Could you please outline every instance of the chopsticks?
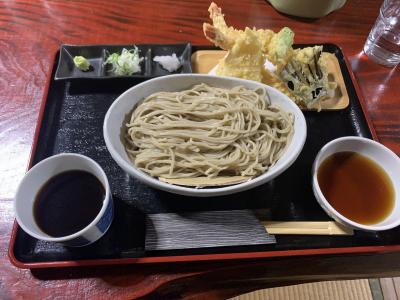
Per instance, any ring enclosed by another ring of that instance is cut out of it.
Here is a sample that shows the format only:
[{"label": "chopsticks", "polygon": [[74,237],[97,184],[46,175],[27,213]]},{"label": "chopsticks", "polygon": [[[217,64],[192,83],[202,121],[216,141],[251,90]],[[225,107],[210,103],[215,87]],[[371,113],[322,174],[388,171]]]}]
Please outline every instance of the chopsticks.
[{"label": "chopsticks", "polygon": [[260,221],[264,226],[269,234],[284,234],[323,235],[353,235],[354,231],[350,228],[333,221],[313,222],[303,221],[299,222],[295,221]]}]

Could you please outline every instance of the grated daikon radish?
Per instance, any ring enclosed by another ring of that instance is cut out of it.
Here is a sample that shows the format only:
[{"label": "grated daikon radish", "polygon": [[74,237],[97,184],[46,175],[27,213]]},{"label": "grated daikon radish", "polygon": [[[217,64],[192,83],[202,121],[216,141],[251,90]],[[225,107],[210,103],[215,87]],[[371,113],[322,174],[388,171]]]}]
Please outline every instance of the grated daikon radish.
[{"label": "grated daikon radish", "polygon": [[155,56],[153,59],[154,61],[159,63],[163,68],[170,72],[173,72],[177,70],[181,65],[181,64],[175,53],[171,54],[173,55],[159,56]]}]

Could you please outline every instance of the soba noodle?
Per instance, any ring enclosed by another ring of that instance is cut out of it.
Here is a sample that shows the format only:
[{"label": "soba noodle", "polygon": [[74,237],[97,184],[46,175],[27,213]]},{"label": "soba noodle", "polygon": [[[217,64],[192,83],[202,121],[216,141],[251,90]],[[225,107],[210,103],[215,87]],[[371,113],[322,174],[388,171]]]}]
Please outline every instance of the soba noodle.
[{"label": "soba noodle", "polygon": [[268,170],[282,156],[290,142],[293,135],[293,116],[278,107],[270,105],[268,95],[264,89],[250,90],[240,86],[229,89],[212,87],[205,84],[199,84],[188,90],[177,92],[158,92],[147,97],[134,109],[127,127],[126,148],[128,155],[137,168],[155,177],[172,178],[188,178],[204,176],[210,178],[235,175],[248,176],[257,176]]}]

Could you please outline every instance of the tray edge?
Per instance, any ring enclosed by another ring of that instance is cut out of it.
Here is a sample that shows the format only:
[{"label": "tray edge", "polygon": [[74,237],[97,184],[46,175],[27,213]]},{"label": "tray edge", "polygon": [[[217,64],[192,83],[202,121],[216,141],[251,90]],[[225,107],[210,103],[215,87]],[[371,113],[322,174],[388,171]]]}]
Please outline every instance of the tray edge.
[{"label": "tray edge", "polygon": [[346,55],[344,55],[343,49],[335,44],[331,44],[335,46],[342,52],[345,64],[348,71],[351,79],[361,107],[363,114],[365,118],[373,139],[374,140],[379,142],[379,139],[377,135],[371,119],[369,114],[366,108],[366,105],[364,97],[362,93],[361,92],[358,82],[356,78]]},{"label": "tray edge", "polygon": [[[45,88],[40,105],[39,112],[36,123],[34,134],[33,141],[30,151],[28,164],[25,173],[31,168],[33,163],[34,157],[38,143],[40,133],[40,129],[43,121],[43,117],[45,109],[50,87],[52,80],[53,71],[54,67],[54,63],[57,62],[56,58],[60,51],[57,49],[54,53],[52,57],[53,64],[49,65],[48,72],[46,78],[46,83]],[[18,260],[15,256],[14,252],[14,248],[16,237],[17,231],[19,227],[17,223],[16,219],[14,219],[13,227],[12,228],[11,237],[8,249],[8,255],[12,264],[18,267],[23,268],[25,263]]]}]

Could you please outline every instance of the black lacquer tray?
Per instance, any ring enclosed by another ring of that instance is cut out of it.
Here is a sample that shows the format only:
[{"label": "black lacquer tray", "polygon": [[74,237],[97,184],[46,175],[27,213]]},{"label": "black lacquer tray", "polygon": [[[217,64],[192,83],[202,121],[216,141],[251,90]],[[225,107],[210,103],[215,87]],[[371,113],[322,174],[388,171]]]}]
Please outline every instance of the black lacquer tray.
[{"label": "black lacquer tray", "polygon": [[[311,185],[311,166],[318,151],[326,143],[338,137],[350,135],[375,138],[374,131],[362,107],[363,100],[358,92],[357,84],[345,58],[337,46],[330,44],[324,44],[324,51],[334,53],[339,61],[351,103],[346,109],[334,111],[304,111],[308,129],[306,143],[297,161],[284,173],[269,183],[251,190],[231,195],[212,198],[197,198],[175,195],[150,188],[130,177],[114,162],[106,148],[102,133],[103,120],[106,112],[111,104],[123,91],[147,79],[138,77],[95,79],[54,80],[54,75],[57,68],[58,53],[48,85],[48,92],[43,102],[31,159],[31,166],[51,155],[63,152],[81,153],[94,159],[103,167],[109,179],[115,204],[115,217],[110,229],[103,238],[89,246],[81,248],[69,248],[56,244],[37,240],[29,236],[15,222],[10,244],[9,253],[11,260],[16,266],[24,268],[34,268],[87,265],[163,262],[270,257],[293,255],[310,255],[332,253],[360,252],[374,252],[400,249],[400,238],[399,229],[382,232],[368,232],[356,231],[353,236],[326,236],[284,235],[276,236],[276,244],[247,245],[218,247],[196,247],[163,251],[146,251],[145,246],[146,227],[145,223],[146,215],[160,213],[186,213],[204,211],[261,210],[265,212],[265,218],[271,220],[314,221],[330,220],[313,197]],[[193,51],[211,48],[209,47],[193,46]]]}]

